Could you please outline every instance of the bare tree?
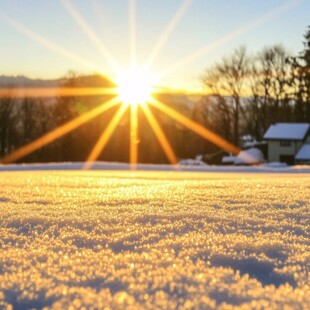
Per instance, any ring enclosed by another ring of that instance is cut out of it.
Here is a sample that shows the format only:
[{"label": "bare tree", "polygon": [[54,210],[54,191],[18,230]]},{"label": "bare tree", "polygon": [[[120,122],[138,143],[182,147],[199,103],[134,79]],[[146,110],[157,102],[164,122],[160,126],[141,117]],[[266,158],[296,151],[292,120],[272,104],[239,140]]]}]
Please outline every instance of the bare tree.
[{"label": "bare tree", "polygon": [[[203,79],[206,86],[215,94],[218,101],[218,106],[221,110],[221,114],[226,117],[221,121],[232,121],[232,141],[238,145],[240,132],[239,128],[240,124],[240,113],[242,108],[241,103],[242,96],[245,94],[247,86],[246,83],[249,72],[249,59],[245,47],[240,47],[234,51],[232,55],[223,59],[212,68],[207,71]],[[226,124],[227,130],[228,128],[228,124]]]},{"label": "bare tree", "polygon": [[34,99],[32,98],[24,98],[20,104],[19,111],[19,117],[20,125],[21,129],[22,143],[25,144],[33,140],[35,136],[35,126],[36,118],[34,114],[35,114],[36,108],[36,103]]},{"label": "bare tree", "polygon": [[256,64],[257,68],[258,86],[261,90],[260,94],[263,98],[263,109],[266,114],[268,109],[268,115],[265,115],[264,130],[266,130],[270,123],[281,121],[290,121],[291,114],[289,105],[290,99],[290,88],[289,81],[291,73],[291,67],[288,61],[289,54],[282,45],[275,45],[273,46],[264,48],[258,55]]},{"label": "bare tree", "polygon": [[14,141],[14,136],[13,131],[14,129],[13,124],[15,123],[14,116],[14,103],[13,99],[8,97],[9,98],[2,98],[0,101],[0,155],[1,157],[5,155],[7,153],[13,148],[16,141]]}]

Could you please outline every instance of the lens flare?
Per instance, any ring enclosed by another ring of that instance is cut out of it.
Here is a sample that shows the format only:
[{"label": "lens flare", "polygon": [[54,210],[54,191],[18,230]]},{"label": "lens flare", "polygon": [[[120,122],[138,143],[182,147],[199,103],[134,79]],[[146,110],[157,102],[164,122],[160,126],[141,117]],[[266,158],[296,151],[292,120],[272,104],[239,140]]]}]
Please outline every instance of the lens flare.
[{"label": "lens flare", "polygon": [[[116,87],[104,88],[92,88],[88,87],[78,88],[63,87],[55,88],[22,88],[15,90],[8,88],[0,89],[0,98],[50,97],[81,96],[116,95],[113,99],[108,100],[100,106],[53,130],[34,141],[0,158],[1,163],[11,163],[22,158],[68,133],[120,103],[124,102],[112,118],[87,158],[84,168],[88,169],[104,149],[129,106],[130,108],[130,143],[129,160],[134,170],[138,162],[139,124],[138,113],[141,109],[148,121],[169,161],[173,164],[177,164],[177,158],[163,130],[147,104],[148,103],[197,134],[221,148],[236,155],[241,150],[203,126],[190,119],[153,97],[154,93],[173,95],[173,91],[168,91],[155,86],[163,77],[173,72],[183,65],[191,62],[248,31],[266,22],[275,16],[285,11],[301,0],[289,0],[283,5],[265,15],[257,18],[252,22],[220,38],[212,44],[201,49],[184,59],[174,63],[159,74],[153,75],[148,71],[170,36],[175,29],[179,21],[186,12],[193,0],[184,0],[164,31],[161,35],[143,67],[137,65],[136,31],[137,26],[136,19],[136,0],[129,0],[129,53],[130,59],[129,70],[125,71],[119,65],[95,32],[86,22],[80,13],[69,0],[60,0],[63,5],[89,39],[102,54],[114,71],[114,77],[113,81]],[[102,70],[89,61],[65,49],[61,46],[34,32],[24,25],[5,15],[0,12],[0,16],[16,30],[32,40],[65,57],[90,68],[96,68],[96,72],[102,72]]]}]

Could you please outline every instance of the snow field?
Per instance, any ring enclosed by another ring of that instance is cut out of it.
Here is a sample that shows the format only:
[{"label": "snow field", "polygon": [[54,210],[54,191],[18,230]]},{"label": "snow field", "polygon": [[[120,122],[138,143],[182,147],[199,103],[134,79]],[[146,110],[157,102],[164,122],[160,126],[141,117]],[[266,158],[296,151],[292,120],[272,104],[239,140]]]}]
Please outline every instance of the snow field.
[{"label": "snow field", "polygon": [[112,309],[256,309],[267,308],[308,309],[310,304],[310,175],[216,173],[156,172],[41,171],[29,172],[0,172],[0,309],[21,309],[36,308],[57,309],[103,308]]}]

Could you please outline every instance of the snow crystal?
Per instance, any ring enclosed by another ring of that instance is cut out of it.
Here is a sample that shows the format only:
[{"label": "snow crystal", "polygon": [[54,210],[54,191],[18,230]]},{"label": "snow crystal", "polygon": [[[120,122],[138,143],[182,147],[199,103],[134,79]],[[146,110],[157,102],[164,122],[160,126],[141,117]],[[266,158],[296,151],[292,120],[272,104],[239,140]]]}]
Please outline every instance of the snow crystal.
[{"label": "snow crystal", "polygon": [[0,172],[0,309],[23,309],[36,308],[55,309],[105,308],[114,309],[216,309],[263,309],[306,309],[310,303],[310,220],[309,216],[310,194],[310,174],[192,173],[185,172],[97,171],[43,171],[21,172]]}]

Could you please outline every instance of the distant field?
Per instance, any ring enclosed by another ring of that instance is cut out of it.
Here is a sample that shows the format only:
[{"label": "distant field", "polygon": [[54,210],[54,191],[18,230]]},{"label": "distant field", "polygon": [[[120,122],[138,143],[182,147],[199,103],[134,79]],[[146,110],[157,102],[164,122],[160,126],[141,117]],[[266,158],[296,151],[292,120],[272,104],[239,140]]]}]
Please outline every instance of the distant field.
[{"label": "distant field", "polygon": [[44,171],[0,172],[0,309],[22,309],[47,307],[52,309],[85,308],[170,309],[229,309],[241,307],[245,309],[281,308],[308,309],[310,301],[310,174],[281,174],[160,172]]}]

